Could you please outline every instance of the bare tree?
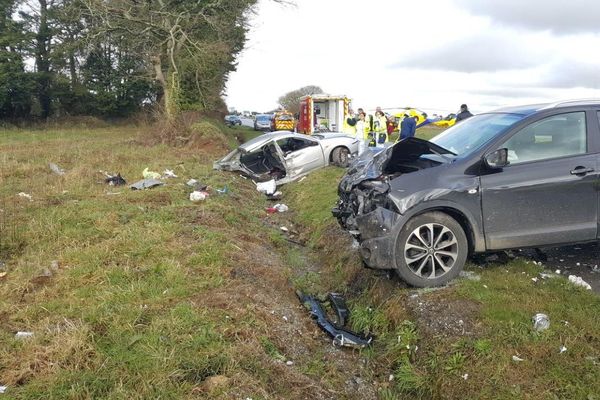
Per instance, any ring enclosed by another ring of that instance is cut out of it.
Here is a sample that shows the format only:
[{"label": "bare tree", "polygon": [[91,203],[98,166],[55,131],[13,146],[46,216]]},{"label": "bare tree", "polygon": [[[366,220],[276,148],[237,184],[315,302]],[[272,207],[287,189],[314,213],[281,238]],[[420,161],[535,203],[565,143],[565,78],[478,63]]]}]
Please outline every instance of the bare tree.
[{"label": "bare tree", "polygon": [[299,113],[299,99],[304,96],[309,95],[318,94],[322,94],[323,90],[318,86],[310,85],[301,88],[287,93],[279,98],[278,101],[281,107],[295,114]]}]

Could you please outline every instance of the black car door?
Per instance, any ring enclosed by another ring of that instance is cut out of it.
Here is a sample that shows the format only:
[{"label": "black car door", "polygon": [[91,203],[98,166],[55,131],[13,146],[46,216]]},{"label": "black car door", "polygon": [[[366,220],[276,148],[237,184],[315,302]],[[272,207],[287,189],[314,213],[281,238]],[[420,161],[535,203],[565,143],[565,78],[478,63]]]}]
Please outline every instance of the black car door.
[{"label": "black car door", "polygon": [[583,110],[576,110],[543,117],[532,122],[513,134],[497,148],[508,148],[510,165],[501,170],[481,175],[482,208],[487,249],[500,249],[531,246],[538,246],[592,240],[598,236],[598,211],[599,203],[598,180],[598,158],[596,137],[598,128],[596,116]]}]

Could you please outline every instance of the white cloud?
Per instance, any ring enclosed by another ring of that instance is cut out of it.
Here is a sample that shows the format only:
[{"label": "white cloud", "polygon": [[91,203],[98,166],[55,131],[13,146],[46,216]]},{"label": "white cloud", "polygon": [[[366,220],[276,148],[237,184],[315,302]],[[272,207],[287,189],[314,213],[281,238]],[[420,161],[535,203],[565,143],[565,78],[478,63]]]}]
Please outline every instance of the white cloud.
[{"label": "white cloud", "polygon": [[[378,106],[389,108],[409,105],[440,112],[456,111],[460,103],[467,102],[475,112],[498,105],[558,100],[564,97],[600,97],[600,88],[592,70],[600,67],[600,36],[592,33],[557,36],[549,31],[531,31],[505,26],[499,26],[496,19],[469,13],[476,12],[473,0],[466,6],[467,0],[423,0],[419,3],[391,2],[383,0],[360,1],[356,0],[297,0],[297,7],[283,7],[268,0],[262,0],[250,34],[247,48],[239,59],[238,71],[232,74],[228,84],[228,104],[238,109],[262,111],[274,108],[278,97],[288,91],[307,85],[318,85],[331,94],[346,94],[354,99],[354,106],[372,109]],[[528,1],[512,9],[515,15],[529,11]],[[547,0],[549,10],[564,2],[557,0]]]}]

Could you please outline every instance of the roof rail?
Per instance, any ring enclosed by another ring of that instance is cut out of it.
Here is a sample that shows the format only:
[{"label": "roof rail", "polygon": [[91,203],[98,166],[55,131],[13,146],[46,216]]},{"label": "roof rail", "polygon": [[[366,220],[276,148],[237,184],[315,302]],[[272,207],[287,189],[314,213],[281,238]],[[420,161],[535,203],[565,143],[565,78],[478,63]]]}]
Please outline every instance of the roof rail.
[{"label": "roof rail", "polygon": [[600,105],[600,99],[596,98],[590,98],[586,99],[577,99],[561,101],[549,104],[541,109],[549,109],[568,106],[590,105],[591,104],[596,105],[596,104]]}]

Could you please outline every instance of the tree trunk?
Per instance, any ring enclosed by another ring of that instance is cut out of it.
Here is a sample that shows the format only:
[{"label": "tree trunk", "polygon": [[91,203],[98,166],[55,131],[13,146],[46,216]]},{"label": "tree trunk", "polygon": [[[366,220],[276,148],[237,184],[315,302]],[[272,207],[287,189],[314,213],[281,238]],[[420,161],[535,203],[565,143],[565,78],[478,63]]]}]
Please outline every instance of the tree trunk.
[{"label": "tree trunk", "polygon": [[170,121],[174,120],[179,111],[179,107],[177,103],[177,96],[178,78],[177,74],[171,73],[167,78],[163,71],[160,56],[153,56],[152,61],[155,74],[155,78],[161,86],[162,90],[162,104],[166,118]]}]

